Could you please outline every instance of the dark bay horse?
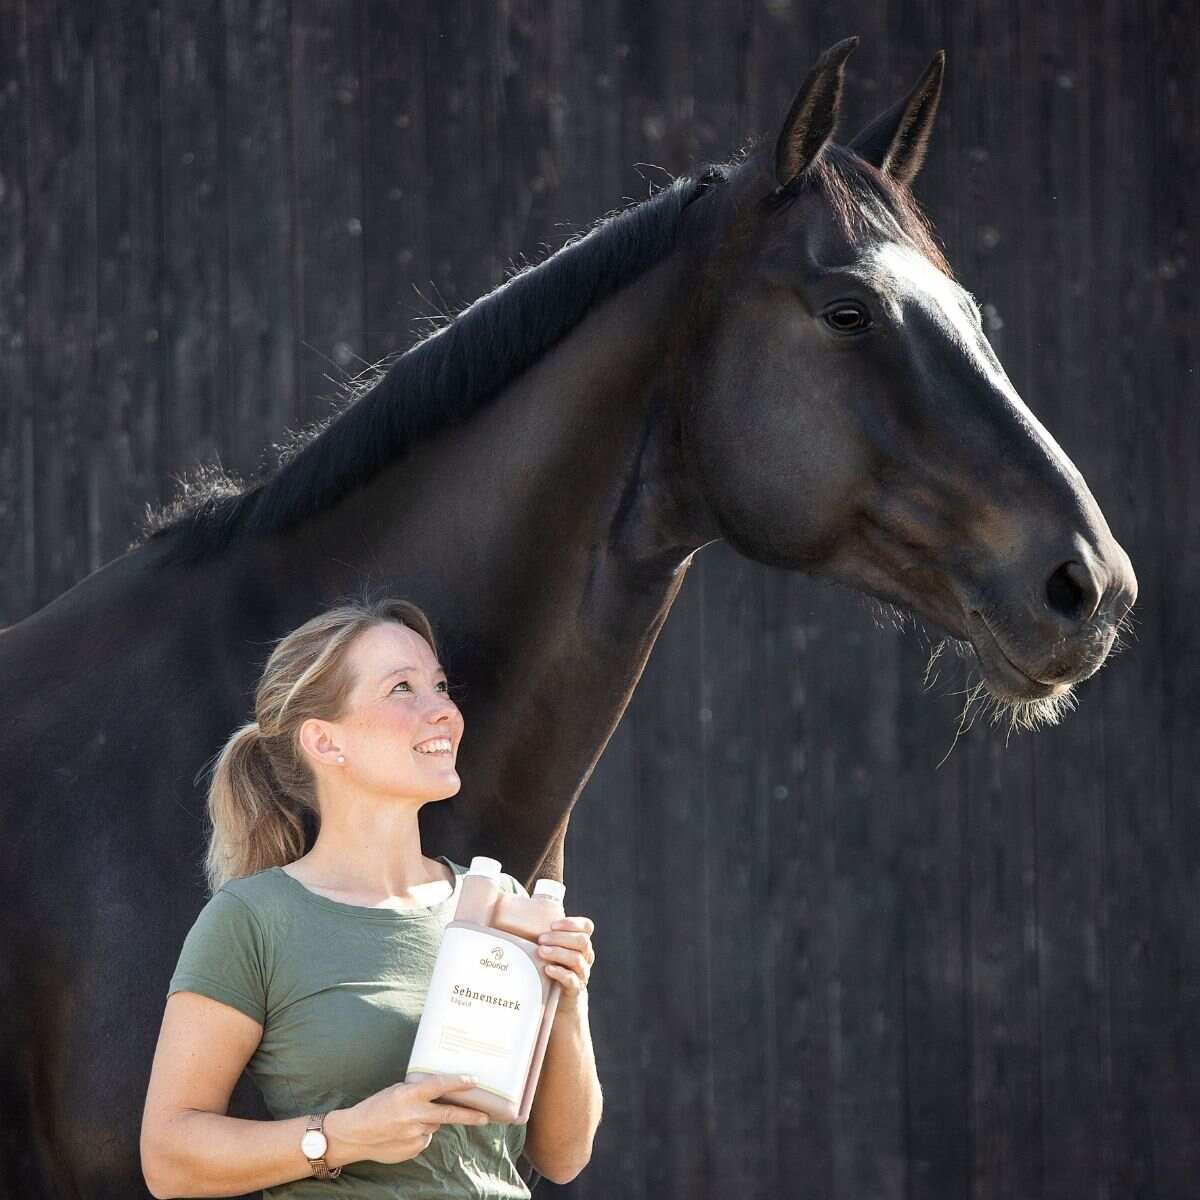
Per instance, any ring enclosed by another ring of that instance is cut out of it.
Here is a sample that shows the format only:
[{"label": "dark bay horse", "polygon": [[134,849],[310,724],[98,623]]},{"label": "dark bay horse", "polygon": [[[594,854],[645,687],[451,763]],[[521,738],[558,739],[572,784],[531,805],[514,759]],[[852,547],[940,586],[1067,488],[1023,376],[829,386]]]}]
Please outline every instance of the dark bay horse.
[{"label": "dark bay horse", "polygon": [[[773,143],[678,180],[507,280],[389,365],[330,422],[302,439],[270,477],[246,486],[215,475],[153,521],[133,548],[0,636],[4,690],[0,982],[5,1020],[0,1064],[4,1160],[0,1196],[119,1198],[143,1195],[137,1134],[169,973],[202,901],[202,769],[249,708],[269,643],[337,599],[365,588],[409,597],[430,611],[466,722],[459,795],[422,811],[424,844],[463,862],[481,846],[529,884],[537,873],[561,877],[563,839],[573,805],[624,710],[696,551],[722,537],[751,559],[838,580],[936,626],[959,652],[976,657],[988,703],[1027,728],[1061,719],[1079,682],[1101,666],[1137,593],[1133,570],[1079,472],[1016,393],[982,331],[978,308],[945,263],[909,190],[925,154],[940,92],[944,57],[939,52],[910,93],[844,146],[833,142],[849,38],[823,53],[801,87]],[[265,1120],[260,1100],[243,1076],[229,1112]]]}]

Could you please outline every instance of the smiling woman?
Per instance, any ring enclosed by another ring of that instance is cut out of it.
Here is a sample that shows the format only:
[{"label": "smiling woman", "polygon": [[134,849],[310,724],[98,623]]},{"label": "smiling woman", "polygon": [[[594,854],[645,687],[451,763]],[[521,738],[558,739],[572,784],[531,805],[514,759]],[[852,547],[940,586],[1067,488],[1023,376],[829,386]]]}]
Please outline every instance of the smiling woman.
[{"label": "smiling woman", "polygon": [[[236,1195],[262,1188],[268,1198],[327,1195],[322,1181],[339,1177],[339,1191],[350,1196],[530,1197],[531,1192],[516,1164],[528,1141],[543,1174],[565,1180],[585,1156],[574,1145],[592,1130],[502,1122],[438,1097],[464,1088],[464,1077],[444,1074],[406,1085],[403,1081],[443,930],[452,918],[465,866],[421,852],[418,810],[461,790],[455,762],[464,727],[426,615],[409,601],[348,602],[317,616],[279,641],[266,663],[255,696],[256,719],[234,732],[216,759],[207,801],[211,830],[204,864],[212,894],[186,937],[172,978],[143,1115],[141,1149],[144,1177],[154,1196]],[[549,1076],[589,1082],[597,1090],[584,1004],[566,1005],[562,1032],[548,1056]],[[231,1090],[246,1068],[275,1120],[246,1121],[226,1116]],[[503,875],[504,890],[527,895],[517,879]],[[576,951],[556,948],[562,971]],[[306,817],[318,830],[307,853]],[[579,934],[556,934],[564,948]]]},{"label": "smiling woman", "polygon": [[[370,603],[348,603],[323,612],[279,641],[265,666],[255,699],[256,719],[234,732],[217,758],[209,794],[210,834],[205,866],[210,889],[215,892],[225,881],[273,866],[304,860],[303,875],[336,877],[350,861],[367,886],[396,887],[442,876],[420,850],[415,816],[421,804],[453,795],[462,786],[453,765],[463,726],[463,716],[449,694],[448,676],[437,656],[435,636],[428,617],[410,601],[389,599]],[[394,801],[371,807],[375,837],[366,837],[356,801],[366,797]],[[432,737],[450,741],[449,751],[432,759],[415,748]],[[306,823],[318,826],[316,842],[306,855]],[[345,845],[348,821],[357,825],[356,845]],[[383,850],[390,857],[391,869],[375,869]],[[397,758],[397,746],[409,751]]]}]

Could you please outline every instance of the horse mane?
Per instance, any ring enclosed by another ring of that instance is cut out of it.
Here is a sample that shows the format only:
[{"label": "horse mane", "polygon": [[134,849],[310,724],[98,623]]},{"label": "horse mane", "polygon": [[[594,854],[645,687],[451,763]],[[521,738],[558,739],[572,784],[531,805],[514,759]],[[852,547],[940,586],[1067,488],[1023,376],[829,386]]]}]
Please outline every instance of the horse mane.
[{"label": "horse mane", "polygon": [[277,443],[278,466],[269,477],[247,484],[214,464],[200,464],[177,478],[180,493],[164,506],[147,506],[139,534],[127,549],[166,538],[166,562],[196,562],[220,551],[239,538],[278,532],[336,503],[433,433],[466,421],[573,329],[594,306],[661,260],[673,248],[681,211],[713,185],[724,182],[734,167],[731,162],[705,165],[697,174],[679,176],[644,200],[602,216],[544,260],[523,265],[500,284],[421,337],[412,347],[342,384],[332,412]]},{"label": "horse mane", "polygon": [[[661,260],[674,246],[681,211],[713,185],[726,183],[745,149],[726,162],[705,164],[697,174],[677,177],[644,200],[604,215],[541,262],[526,263],[493,289],[426,333],[409,349],[385,359],[339,386],[332,412],[277,442],[278,463],[272,474],[248,484],[214,464],[199,464],[177,477],[178,495],[162,506],[147,505],[140,530],[128,550],[159,539],[166,541],[166,562],[195,562],[221,551],[237,539],[281,531],[333,505],[432,434],[468,420],[575,327],[593,307]],[[820,189],[846,234],[853,239],[865,233],[908,240],[950,278],[954,275],[933,237],[932,226],[911,194],[848,148],[829,141],[806,172],[804,187]]]}]

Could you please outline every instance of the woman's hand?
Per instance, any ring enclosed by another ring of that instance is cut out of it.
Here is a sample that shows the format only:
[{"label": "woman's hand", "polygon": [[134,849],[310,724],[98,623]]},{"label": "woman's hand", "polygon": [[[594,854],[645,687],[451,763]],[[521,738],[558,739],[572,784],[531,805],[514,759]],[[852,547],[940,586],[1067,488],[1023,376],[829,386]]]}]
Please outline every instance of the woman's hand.
[{"label": "woman's hand", "polygon": [[554,921],[550,931],[540,934],[538,955],[549,977],[562,985],[557,1012],[572,1012],[581,1009],[588,999],[587,987],[595,957],[591,937],[595,927],[593,921],[585,916],[565,916]]},{"label": "woman's hand", "polygon": [[494,1118],[475,1109],[434,1101],[443,1093],[466,1090],[470,1076],[442,1073],[411,1083],[398,1083],[383,1089],[347,1108],[334,1110],[326,1115],[325,1130],[330,1145],[326,1159],[332,1166],[367,1159],[382,1163],[396,1163],[415,1157],[426,1149],[440,1125],[451,1123],[478,1125],[489,1123]]}]

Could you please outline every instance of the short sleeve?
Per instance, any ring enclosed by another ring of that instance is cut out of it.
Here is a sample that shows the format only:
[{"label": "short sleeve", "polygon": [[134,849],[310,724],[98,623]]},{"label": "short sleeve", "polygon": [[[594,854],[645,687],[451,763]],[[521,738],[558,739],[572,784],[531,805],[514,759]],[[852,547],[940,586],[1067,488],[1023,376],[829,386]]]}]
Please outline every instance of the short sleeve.
[{"label": "short sleeve", "polygon": [[193,991],[230,1005],[264,1025],[266,1010],[266,947],[260,926],[251,908],[232,892],[223,889],[216,892],[201,910],[185,939],[167,993],[168,997],[176,991]]}]

